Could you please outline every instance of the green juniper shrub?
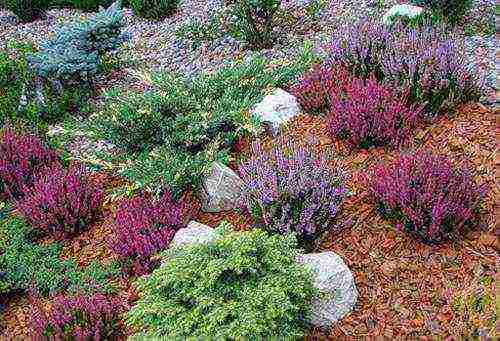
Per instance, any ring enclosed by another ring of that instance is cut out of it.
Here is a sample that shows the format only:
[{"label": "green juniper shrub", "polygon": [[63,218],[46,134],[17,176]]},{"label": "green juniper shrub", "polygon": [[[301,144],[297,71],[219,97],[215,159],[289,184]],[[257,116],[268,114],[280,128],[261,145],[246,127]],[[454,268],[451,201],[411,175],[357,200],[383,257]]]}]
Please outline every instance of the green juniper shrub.
[{"label": "green juniper shrub", "polygon": [[0,295],[19,290],[24,291],[29,289],[41,295],[46,295],[66,290],[73,292],[82,291],[87,293],[98,291],[111,292],[114,287],[110,280],[118,275],[118,267],[114,262],[105,266],[96,262],[91,262],[87,267],[79,268],[73,260],[62,260],[61,255],[62,248],[60,244],[54,243],[46,245],[36,244],[32,240],[36,232],[21,219],[14,217],[5,217],[0,223],[0,229],[2,236],[2,248],[0,254]]},{"label": "green juniper shrub", "polygon": [[[29,44],[23,44],[12,40],[8,45],[8,49],[0,50],[0,125],[2,125],[8,120],[13,122],[29,113],[19,114],[20,101],[25,84],[30,80],[26,58],[27,53],[33,52],[33,46]],[[30,117],[31,121],[37,117]]]},{"label": "green juniper shrub", "polygon": [[213,74],[204,73],[197,75],[190,81],[168,74],[162,73],[143,77],[152,89],[150,93],[121,95],[120,91],[108,96],[109,104],[105,105],[105,110],[91,117],[89,127],[93,134],[109,141],[124,149],[124,153],[115,157],[108,157],[106,161],[118,166],[119,173],[133,182],[137,188],[148,188],[159,194],[163,186],[168,186],[176,197],[187,187],[198,190],[203,172],[208,171],[214,159],[227,164],[230,151],[238,139],[258,131],[258,122],[248,114],[249,108],[263,97],[264,90],[269,87],[285,87],[310,65],[312,59],[310,54],[304,53],[296,62],[288,66],[272,69],[261,59],[253,59],[249,62],[222,69]]},{"label": "green juniper shrub", "polygon": [[139,279],[137,283],[139,299],[126,317],[126,324],[136,329],[137,333],[131,338],[138,340],[146,338],[171,338],[202,337],[210,339],[245,339],[292,338],[301,337],[308,326],[307,319],[309,312],[311,299],[316,292],[312,283],[312,272],[295,262],[297,253],[295,236],[268,235],[265,231],[257,229],[244,232],[231,231],[231,225],[223,223],[216,230],[217,236],[213,243],[175,247],[163,253],[163,264],[149,276]]},{"label": "green juniper shrub", "polygon": [[177,29],[175,33],[178,38],[182,39],[191,43],[191,48],[195,49],[200,46],[204,42],[211,42],[223,35],[223,31],[221,29],[221,22],[222,18],[221,14],[214,15],[206,22],[194,19],[180,25]]},{"label": "green juniper shrub", "polygon": [[472,0],[411,0],[411,3],[426,8],[430,9],[433,13],[434,20],[442,20],[447,22],[453,25],[460,24],[463,20],[465,16],[470,9],[472,4]]},{"label": "green juniper shrub", "polygon": [[180,4],[180,0],[129,0],[131,7],[135,15],[148,19],[155,20],[159,20],[171,15],[175,12]]},{"label": "green juniper shrub", "polygon": [[16,124],[21,123],[25,128],[35,131],[43,131],[47,124],[57,121],[68,114],[78,112],[86,97],[88,91],[79,87],[63,88],[60,92],[56,92],[48,80],[40,80],[38,84],[40,94],[33,90],[36,82],[28,67],[27,55],[35,52],[35,48],[30,44],[21,43],[14,41],[10,41],[6,50],[0,52],[0,126],[8,121]]},{"label": "green juniper shrub", "polygon": [[275,16],[279,9],[282,0],[237,0],[230,10],[229,19],[227,26],[228,32],[235,38],[242,41],[247,44],[252,48],[265,48],[271,46],[273,42],[273,30],[275,23]]},{"label": "green juniper shrub", "polygon": [[217,161],[227,164],[229,159],[227,153],[222,151],[214,155],[210,152],[205,151],[194,154],[190,154],[181,150],[170,148],[165,145],[157,148],[148,153],[145,152],[137,155],[133,162],[126,163],[118,167],[118,173],[134,183],[138,189],[145,189],[155,194],[159,195],[161,191],[167,187],[171,189],[174,198],[179,198],[184,191],[189,188],[196,190],[200,188],[202,179],[202,175],[209,171],[209,168],[213,161]]},{"label": "green juniper shrub", "polygon": [[166,127],[169,118],[163,117],[162,112],[156,109],[156,104],[161,98],[152,94],[140,94],[131,92],[125,93],[119,93],[108,93],[106,100],[106,108],[102,114],[93,116],[93,121],[95,126],[104,138],[112,142],[118,147],[134,153],[137,152],[148,151],[155,147],[164,143],[166,136]]},{"label": "green juniper shrub", "polygon": [[61,7],[65,6],[73,8],[91,12],[96,11],[101,7],[107,7],[111,5],[114,1],[112,0],[60,0],[57,7]]}]

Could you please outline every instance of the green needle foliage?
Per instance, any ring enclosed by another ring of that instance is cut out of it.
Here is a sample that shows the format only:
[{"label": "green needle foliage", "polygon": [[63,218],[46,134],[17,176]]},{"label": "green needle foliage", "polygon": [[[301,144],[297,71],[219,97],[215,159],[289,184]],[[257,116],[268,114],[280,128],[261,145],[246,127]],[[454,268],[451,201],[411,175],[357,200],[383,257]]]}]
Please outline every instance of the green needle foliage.
[{"label": "green needle foliage", "polygon": [[217,237],[213,243],[171,248],[163,254],[163,265],[149,276],[138,281],[139,300],[127,316],[126,324],[139,330],[132,339],[141,340],[148,338],[197,338],[222,340],[235,338],[240,339],[297,338],[302,336],[307,326],[310,302],[315,290],[312,284],[312,274],[306,269],[296,263],[296,240],[294,235],[283,236],[277,235],[269,236],[265,231],[257,229],[245,232],[233,232],[230,225],[223,223],[216,229]]},{"label": "green needle foliage", "polygon": [[60,244],[54,243],[47,245],[37,244],[30,240],[35,233],[25,222],[18,218],[4,216],[0,221],[0,297],[14,291],[25,291],[30,289],[39,294],[46,295],[57,293],[62,291],[91,293],[96,292],[110,292],[115,289],[109,280],[116,277],[119,272],[119,267],[114,263],[104,266],[97,262],[93,262],[84,268],[79,268],[74,261],[60,259],[62,248]]}]

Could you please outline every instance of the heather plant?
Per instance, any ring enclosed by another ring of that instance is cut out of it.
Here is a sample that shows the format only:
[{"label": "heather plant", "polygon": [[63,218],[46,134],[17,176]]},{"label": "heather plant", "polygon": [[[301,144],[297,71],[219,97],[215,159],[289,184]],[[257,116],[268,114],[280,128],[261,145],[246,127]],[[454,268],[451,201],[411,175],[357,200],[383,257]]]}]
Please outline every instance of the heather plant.
[{"label": "heather plant", "polygon": [[167,247],[177,230],[185,226],[185,220],[184,215],[187,207],[183,201],[175,202],[167,191],[158,199],[149,199],[144,196],[137,196],[131,199],[123,199],[113,217],[110,226],[112,233],[109,239],[108,244],[111,250],[122,260],[126,263],[132,273],[141,275],[150,271],[156,263],[150,257],[155,253]]},{"label": "heather plant", "polygon": [[284,140],[279,143],[269,151],[264,150],[260,143],[253,143],[251,157],[239,167],[239,172],[246,186],[246,193],[242,200],[242,204],[253,216],[258,226],[275,233],[286,234],[292,232],[296,233],[300,246],[305,248],[309,251],[313,248],[315,240],[324,232],[333,227],[333,219],[339,211],[340,207],[348,192],[345,186],[345,176],[338,166],[330,167],[328,158],[323,154],[316,154],[312,149],[299,146],[292,142]]},{"label": "heather plant", "polygon": [[55,297],[50,308],[46,308],[39,304],[34,303],[37,307],[31,317],[31,324],[32,338],[37,339],[74,340],[103,340],[116,339],[124,336],[123,332],[120,328],[120,314],[126,310],[128,304],[121,298],[97,293],[89,296],[79,294],[75,296],[70,296],[60,295]]},{"label": "heather plant", "polygon": [[227,24],[229,33],[234,37],[244,42],[253,48],[266,48],[273,44],[273,28],[275,24],[275,14],[279,11],[281,0],[237,0],[231,9],[228,24]]},{"label": "heather plant", "polygon": [[85,21],[75,22],[59,29],[54,36],[41,45],[40,51],[28,57],[30,67],[39,77],[53,81],[55,89],[61,90],[64,85],[88,83],[96,76],[101,58],[104,54],[117,49],[128,37],[121,32],[123,13],[116,2],[107,9],[100,12]]},{"label": "heather plant", "polygon": [[217,236],[213,243],[171,248],[164,253],[162,265],[149,276],[141,278],[137,281],[139,299],[127,314],[126,324],[136,330],[136,334],[131,337],[136,340],[166,338],[171,339],[194,338],[221,339],[250,339],[297,338],[303,335],[307,325],[310,303],[315,290],[312,284],[312,272],[295,262],[297,253],[295,236],[268,235],[265,231],[257,229],[244,232],[231,231],[231,227],[223,223],[216,230]]},{"label": "heather plant", "polygon": [[49,234],[59,239],[70,237],[82,231],[98,216],[103,198],[103,183],[91,178],[90,174],[83,165],[74,163],[66,170],[59,165],[43,170],[37,177],[32,186],[24,189],[24,197],[16,202],[16,207],[28,223],[43,233]]},{"label": "heather plant", "polygon": [[470,166],[464,162],[454,165],[448,157],[427,152],[420,152],[413,154],[400,156],[389,165],[380,165],[371,170],[368,177],[369,192],[378,203],[379,210],[383,215],[396,223],[396,228],[403,230],[424,243],[434,244],[441,243],[454,237],[471,225],[476,211],[486,190],[485,186],[478,186],[474,181]]},{"label": "heather plant", "polygon": [[405,99],[406,104],[424,105],[421,116],[426,118],[430,118],[453,109],[459,104],[478,99],[483,90],[484,80],[483,74],[470,65],[463,40],[453,38],[449,28],[427,26],[416,28],[411,28],[398,25],[392,29],[376,21],[365,19],[357,23],[344,26],[335,31],[330,56],[330,61],[344,63],[353,74],[366,79],[372,74],[380,81],[387,85],[401,90],[400,96]]},{"label": "heather plant", "polygon": [[385,86],[378,83],[373,76],[365,80],[356,77],[346,83],[341,91],[333,91],[330,95],[329,129],[333,137],[342,139],[355,148],[364,148],[377,147],[389,145],[396,148],[406,143],[418,120],[418,108],[408,108],[397,98],[397,94]]},{"label": "heather plant", "polygon": [[23,194],[23,188],[31,186],[38,171],[42,168],[57,162],[58,160],[57,154],[51,150],[37,137],[31,134],[25,135],[16,133],[9,127],[5,127],[0,136],[0,196],[7,198],[20,198]]},{"label": "heather plant", "polygon": [[159,20],[171,15],[175,12],[180,4],[180,0],[129,0],[131,7],[135,15],[146,18],[146,19]]},{"label": "heather plant", "polygon": [[331,103],[330,98],[331,94],[341,91],[343,85],[347,83],[351,77],[345,68],[342,65],[334,66],[316,64],[311,70],[304,74],[298,82],[291,87],[291,92],[297,99],[303,110],[312,114],[324,114],[330,112]]}]

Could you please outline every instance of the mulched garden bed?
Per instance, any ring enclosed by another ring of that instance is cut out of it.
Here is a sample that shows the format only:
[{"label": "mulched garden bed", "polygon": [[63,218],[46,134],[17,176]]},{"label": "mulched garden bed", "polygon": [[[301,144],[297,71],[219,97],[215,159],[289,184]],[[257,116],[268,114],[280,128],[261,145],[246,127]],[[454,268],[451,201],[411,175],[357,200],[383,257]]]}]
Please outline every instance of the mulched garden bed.
[{"label": "mulched garden bed", "polygon": [[[428,246],[417,242],[404,234],[393,230],[392,226],[378,215],[374,206],[366,197],[365,189],[360,186],[359,175],[371,166],[395,156],[394,151],[380,149],[352,152],[327,137],[324,119],[308,116],[298,116],[290,122],[286,135],[303,142],[309,133],[315,136],[320,150],[332,150],[339,158],[344,168],[352,174],[349,184],[354,194],[345,205],[339,220],[344,228],[341,232],[324,236],[317,252],[329,250],[339,254],[353,272],[359,293],[358,302],[353,312],[329,330],[313,329],[307,340],[364,338],[374,336],[384,336],[388,338],[447,337],[461,338],[476,334],[486,337],[495,335],[495,281],[498,258],[497,233],[495,228],[496,168],[496,132],[498,111],[493,111],[478,105],[464,106],[455,117],[442,119],[416,133],[413,148],[421,146],[455,157],[468,157],[478,171],[478,182],[490,185],[479,230],[470,232],[464,239],[440,246]],[[65,257],[76,259],[79,264],[87,264],[91,259],[109,260],[110,254],[105,242],[108,231],[105,227],[104,220],[100,220],[80,236],[69,241],[64,248]],[[0,339],[25,339],[28,333],[26,323],[32,307],[26,297],[14,296],[7,301],[0,327],[5,328]],[[242,213],[231,212],[224,214],[199,213],[193,219],[214,227],[223,219],[228,220],[238,230],[248,229],[252,224],[252,218]],[[135,295],[129,281],[121,284],[126,288],[120,292],[132,302]],[[109,186],[119,185],[121,181],[109,178]],[[113,203],[108,202],[103,209],[107,211],[113,208]],[[349,221],[341,217],[352,217]],[[268,139],[270,145],[274,140]]]}]

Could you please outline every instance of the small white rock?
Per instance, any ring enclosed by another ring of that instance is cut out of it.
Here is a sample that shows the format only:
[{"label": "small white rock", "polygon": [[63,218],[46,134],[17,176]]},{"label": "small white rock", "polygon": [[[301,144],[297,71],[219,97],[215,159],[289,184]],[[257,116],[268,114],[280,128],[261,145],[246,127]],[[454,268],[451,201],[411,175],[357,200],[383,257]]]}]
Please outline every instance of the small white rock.
[{"label": "small white rock", "polygon": [[264,97],[262,101],[257,104],[252,108],[251,113],[259,117],[261,121],[270,125],[273,134],[277,134],[280,126],[296,115],[300,114],[300,109],[297,101],[295,97],[289,93],[279,88],[278,88],[273,91],[273,93]]},{"label": "small white rock", "polygon": [[299,254],[296,259],[298,263],[310,267],[314,272],[314,286],[322,292],[320,296],[313,298],[312,305],[311,323],[316,326],[327,327],[338,321],[352,311],[357,300],[358,294],[352,273],[340,256],[330,251],[325,252],[306,254]]},{"label": "small white rock", "polygon": [[183,228],[177,231],[173,238],[171,242],[171,246],[193,245],[196,244],[206,244],[211,242],[215,239],[216,235],[214,229],[208,226],[195,221],[190,221],[186,228]]},{"label": "small white rock", "polygon": [[211,174],[203,179],[202,189],[200,192],[200,199],[202,203],[201,211],[215,213],[231,210],[237,207],[239,198],[241,197],[244,186],[243,182],[240,178],[233,170],[226,166],[215,161],[212,167]]},{"label": "small white rock", "polygon": [[398,5],[394,5],[383,15],[382,19],[382,23],[387,25],[391,24],[394,17],[399,16],[405,16],[411,19],[415,18],[422,14],[424,9],[422,7],[405,4]]}]

